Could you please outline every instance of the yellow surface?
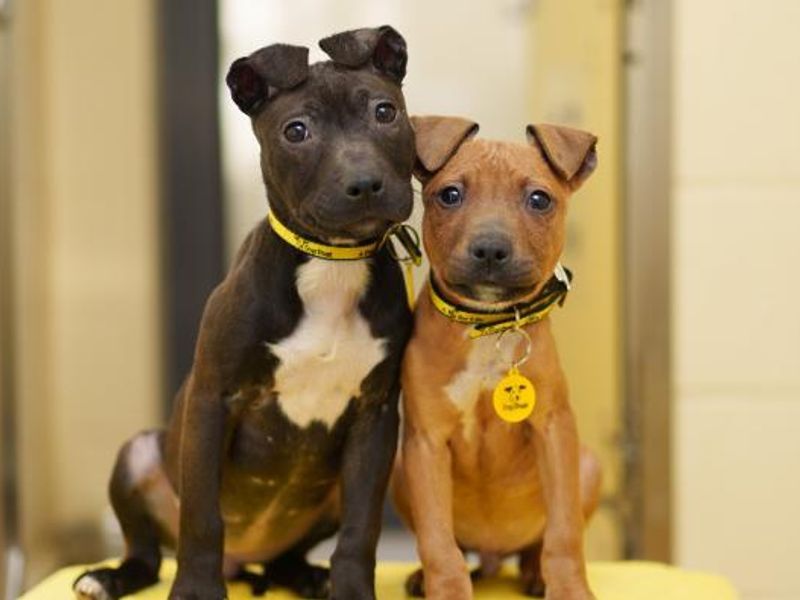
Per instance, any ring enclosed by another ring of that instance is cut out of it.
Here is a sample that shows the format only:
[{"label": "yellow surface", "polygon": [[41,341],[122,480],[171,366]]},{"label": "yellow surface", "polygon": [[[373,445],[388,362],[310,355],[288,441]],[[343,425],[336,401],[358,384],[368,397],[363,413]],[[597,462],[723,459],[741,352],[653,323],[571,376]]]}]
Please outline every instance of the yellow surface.
[{"label": "yellow surface", "polygon": [[[703,573],[686,571],[655,563],[635,562],[591,563],[589,569],[590,582],[598,600],[735,600],[738,596],[729,583],[720,577]],[[378,568],[377,596],[379,600],[400,600],[406,598],[403,588],[404,579],[417,566],[410,563],[381,563]],[[52,600],[72,597],[70,590],[72,582],[82,571],[84,567],[70,567],[57,572],[23,596],[21,600]],[[476,583],[475,599],[525,598],[518,591],[515,579],[510,576]],[[169,579],[174,573],[174,562],[169,560],[162,569],[162,583],[135,596],[138,600],[154,600],[166,598],[169,587]],[[248,587],[242,584],[229,584],[230,600],[241,600],[252,597],[248,592]],[[268,592],[266,598],[276,600],[295,598],[291,594],[283,592]]]}]

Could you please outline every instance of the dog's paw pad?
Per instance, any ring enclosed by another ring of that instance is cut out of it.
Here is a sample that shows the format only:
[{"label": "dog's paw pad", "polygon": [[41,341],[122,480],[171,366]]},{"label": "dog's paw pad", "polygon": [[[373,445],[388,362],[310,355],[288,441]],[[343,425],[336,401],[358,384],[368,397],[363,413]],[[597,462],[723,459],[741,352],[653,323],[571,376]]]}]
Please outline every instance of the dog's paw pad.
[{"label": "dog's paw pad", "polygon": [[92,573],[87,573],[79,577],[76,581],[73,586],[77,598],[81,600],[114,600],[113,596],[108,592],[99,579],[95,577]]}]

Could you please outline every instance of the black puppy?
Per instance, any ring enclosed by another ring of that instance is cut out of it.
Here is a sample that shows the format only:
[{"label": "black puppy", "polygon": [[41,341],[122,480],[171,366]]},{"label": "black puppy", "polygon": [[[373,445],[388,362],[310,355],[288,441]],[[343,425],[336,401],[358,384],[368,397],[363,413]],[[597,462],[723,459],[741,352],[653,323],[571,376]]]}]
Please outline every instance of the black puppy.
[{"label": "black puppy", "polygon": [[[399,362],[412,325],[400,269],[384,245],[375,244],[391,226],[408,218],[412,209],[413,135],[400,90],[407,60],[405,42],[395,30],[386,26],[337,34],[319,43],[332,60],[308,65],[307,49],[288,45],[271,45],[233,63],[226,79],[235,102],[250,117],[261,148],[261,165],[272,214],[248,235],[228,275],[210,296],[201,322],[193,367],[178,394],[168,430],[139,433],[120,450],[110,485],[111,500],[127,541],[127,556],[118,568],[88,571],[73,586],[80,598],[119,598],[158,580],[162,545],[177,545],[178,570],[170,599],[220,599],[226,596],[224,577],[243,576],[244,563],[262,563],[264,575],[245,575],[260,591],[275,582],[306,597],[374,599],[374,565],[383,498],[396,445]],[[329,572],[306,562],[307,550],[340,530]]]}]

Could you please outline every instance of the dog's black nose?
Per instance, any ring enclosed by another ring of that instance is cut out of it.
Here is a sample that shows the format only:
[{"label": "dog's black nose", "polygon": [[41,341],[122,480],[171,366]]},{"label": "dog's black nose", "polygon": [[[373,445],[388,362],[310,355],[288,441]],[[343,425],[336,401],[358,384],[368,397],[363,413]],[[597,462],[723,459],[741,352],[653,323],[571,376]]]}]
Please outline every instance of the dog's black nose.
[{"label": "dog's black nose", "polygon": [[346,189],[347,195],[354,199],[365,199],[374,196],[380,195],[383,189],[383,180],[379,177],[361,177],[350,182]]},{"label": "dog's black nose", "polygon": [[513,247],[510,239],[505,234],[484,234],[473,239],[469,245],[468,250],[470,258],[476,263],[489,270],[503,265],[511,258]]}]

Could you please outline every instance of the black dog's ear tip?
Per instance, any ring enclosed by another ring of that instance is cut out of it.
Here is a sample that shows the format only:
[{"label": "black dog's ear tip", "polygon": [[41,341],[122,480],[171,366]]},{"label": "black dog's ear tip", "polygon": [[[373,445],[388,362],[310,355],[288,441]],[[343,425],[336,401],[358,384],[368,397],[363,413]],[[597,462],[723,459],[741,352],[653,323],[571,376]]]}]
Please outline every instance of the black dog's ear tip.
[{"label": "black dog's ear tip", "polygon": [[318,41],[318,45],[321,50],[330,56],[330,53],[336,49],[336,44],[342,34],[340,33],[326,36]]},{"label": "black dog's ear tip", "polygon": [[275,91],[292,89],[306,80],[308,76],[308,55],[309,51],[307,47],[287,44],[274,44],[258,50],[246,57],[237,58],[231,65],[225,79],[233,100],[242,111],[252,117],[264,103]]},{"label": "black dog's ear tip", "polygon": [[308,62],[309,48],[305,46],[301,46],[289,44],[274,44],[272,47],[276,50],[283,51],[286,55],[299,62]]},{"label": "black dog's ear tip", "polygon": [[266,87],[262,79],[247,57],[241,57],[231,64],[225,79],[233,100],[240,110],[246,114],[251,115],[261,104],[266,91]]},{"label": "black dog's ear tip", "polygon": [[388,35],[398,39],[400,41],[405,45],[405,40],[401,33],[392,26],[387,24],[385,24],[378,27],[377,29],[380,35]]},{"label": "black dog's ear tip", "polygon": [[404,39],[392,26],[384,25],[379,27],[350,30],[334,34],[319,41],[319,46],[334,62],[349,68],[361,68],[366,66],[371,62],[374,67],[399,83],[405,76],[407,57],[406,43]]},{"label": "black dog's ear tip", "polygon": [[234,81],[235,73],[241,68],[247,65],[248,57],[239,57],[233,61],[229,67],[226,77],[226,83],[230,84]]}]

